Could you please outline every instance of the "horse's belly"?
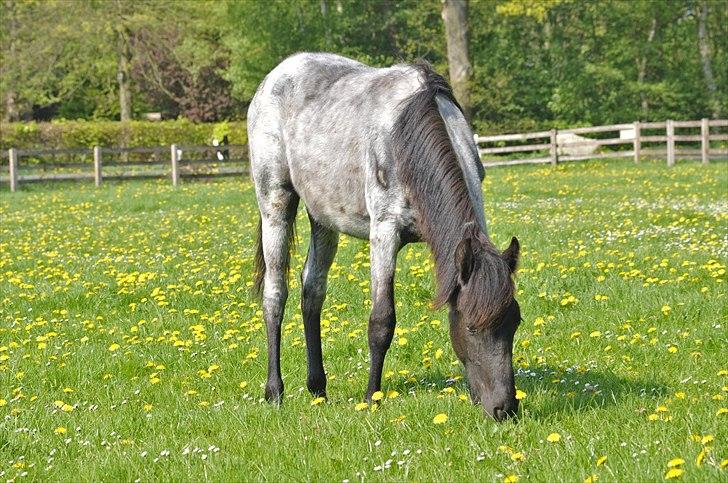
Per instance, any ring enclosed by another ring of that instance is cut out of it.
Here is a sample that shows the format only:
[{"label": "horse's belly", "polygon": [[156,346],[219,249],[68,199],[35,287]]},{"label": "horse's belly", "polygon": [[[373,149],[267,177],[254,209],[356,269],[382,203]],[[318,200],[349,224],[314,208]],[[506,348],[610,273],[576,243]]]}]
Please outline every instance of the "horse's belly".
[{"label": "horse's belly", "polygon": [[329,165],[325,161],[320,163],[313,169],[307,169],[307,166],[297,166],[291,170],[291,177],[294,188],[301,198],[311,216],[319,223],[331,229],[359,238],[368,239],[369,235],[370,220],[366,205],[364,181],[364,174],[359,167],[343,165],[337,166]]}]

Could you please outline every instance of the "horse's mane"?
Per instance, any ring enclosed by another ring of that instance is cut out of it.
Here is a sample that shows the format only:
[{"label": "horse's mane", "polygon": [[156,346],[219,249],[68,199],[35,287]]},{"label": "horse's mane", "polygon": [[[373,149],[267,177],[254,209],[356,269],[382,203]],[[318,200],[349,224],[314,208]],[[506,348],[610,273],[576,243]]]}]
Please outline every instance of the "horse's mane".
[{"label": "horse's mane", "polygon": [[[405,187],[408,198],[417,212],[418,229],[433,253],[438,288],[434,302],[435,307],[442,306],[457,293],[459,270],[455,262],[456,247],[463,238],[465,224],[478,226],[477,218],[455,150],[448,135],[445,123],[438,109],[436,96],[443,96],[462,110],[446,80],[434,71],[428,63],[419,62],[412,65],[424,81],[420,89],[404,101],[392,132],[398,177]],[[473,293],[462,301],[466,306],[462,307],[475,328],[482,328],[495,321],[513,295],[513,285],[507,264],[485,234],[481,231],[478,238],[485,243],[474,268],[476,277]]]}]

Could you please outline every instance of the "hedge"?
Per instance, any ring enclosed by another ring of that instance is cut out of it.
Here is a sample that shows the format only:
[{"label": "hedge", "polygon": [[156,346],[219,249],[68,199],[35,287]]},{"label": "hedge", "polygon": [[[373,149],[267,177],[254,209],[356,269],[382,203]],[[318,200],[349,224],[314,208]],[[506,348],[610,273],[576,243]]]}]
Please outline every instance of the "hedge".
[{"label": "hedge", "polygon": [[55,121],[47,123],[0,123],[0,149],[6,150],[12,147],[21,149],[42,148],[57,149],[102,146],[114,147],[119,146],[134,147],[168,145],[174,143],[182,145],[210,145],[213,138],[221,139],[227,133],[230,144],[247,144],[246,122],[236,121],[217,123],[196,123],[183,119],[159,122],[141,121],[120,122],[116,121]]}]

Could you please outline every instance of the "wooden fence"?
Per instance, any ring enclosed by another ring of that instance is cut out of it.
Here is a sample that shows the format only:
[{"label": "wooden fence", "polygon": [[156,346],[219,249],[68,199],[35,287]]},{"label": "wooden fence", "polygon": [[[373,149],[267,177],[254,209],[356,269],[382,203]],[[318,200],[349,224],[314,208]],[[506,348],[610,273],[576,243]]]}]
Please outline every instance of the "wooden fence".
[{"label": "wooden fence", "polygon": [[[728,131],[718,129],[728,127],[728,120],[713,120],[703,119],[698,121],[637,122],[633,123],[491,136],[475,136],[481,158],[486,167],[507,165],[556,163],[590,159],[630,157],[639,162],[642,157],[666,157],[668,166],[673,166],[677,159],[699,159],[706,164],[712,159],[728,159]],[[0,155],[8,160],[4,165],[8,176],[0,176],[0,182],[9,182],[11,191],[16,191],[21,183],[57,180],[93,180],[98,187],[104,179],[169,178],[175,187],[184,178],[248,175],[247,145],[203,146],[172,145],[168,146],[125,148],[96,146],[92,148],[10,150]],[[676,133],[677,129],[697,132]],[[585,134],[597,136],[585,138]]]},{"label": "wooden fence", "polygon": [[[638,163],[642,157],[665,157],[669,166],[673,166],[677,159],[699,159],[706,164],[712,159],[728,159],[728,132],[718,132],[717,128],[728,128],[728,119],[713,120],[703,119],[695,121],[640,122],[610,125],[491,136],[475,136],[481,158],[485,166],[552,163],[604,158],[631,157]],[[677,149],[678,144],[690,143],[695,147],[684,149]],[[699,128],[699,133],[676,133],[676,129],[695,131]],[[599,137],[586,137],[582,134],[595,134]],[[715,144],[722,143],[722,147],[712,147],[711,142]]]},{"label": "wooden fence", "polygon": [[91,148],[57,149],[9,149],[2,157],[7,158],[7,176],[0,176],[0,182],[9,182],[11,192],[16,192],[21,183],[60,180],[94,180],[96,186],[100,186],[103,180],[113,180],[169,177],[174,186],[178,186],[182,178],[192,178],[243,175],[248,174],[247,145],[191,146],[173,144],[165,146],[124,148],[95,146]]}]

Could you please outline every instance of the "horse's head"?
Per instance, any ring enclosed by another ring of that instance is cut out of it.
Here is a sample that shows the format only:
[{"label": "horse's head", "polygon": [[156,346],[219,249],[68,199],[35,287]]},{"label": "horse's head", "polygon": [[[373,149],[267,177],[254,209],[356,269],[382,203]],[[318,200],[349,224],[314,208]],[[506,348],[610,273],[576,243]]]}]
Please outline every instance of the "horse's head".
[{"label": "horse's head", "polygon": [[464,365],[473,402],[482,404],[484,411],[499,422],[516,414],[518,407],[515,390],[512,356],[514,335],[521,319],[520,308],[514,297],[514,283],[512,277],[516,269],[519,252],[519,242],[514,236],[508,248],[502,253],[496,250],[485,234],[477,229],[466,227],[463,237],[455,251],[455,262],[458,273],[458,285],[450,300],[450,331],[453,347],[458,357]]}]

